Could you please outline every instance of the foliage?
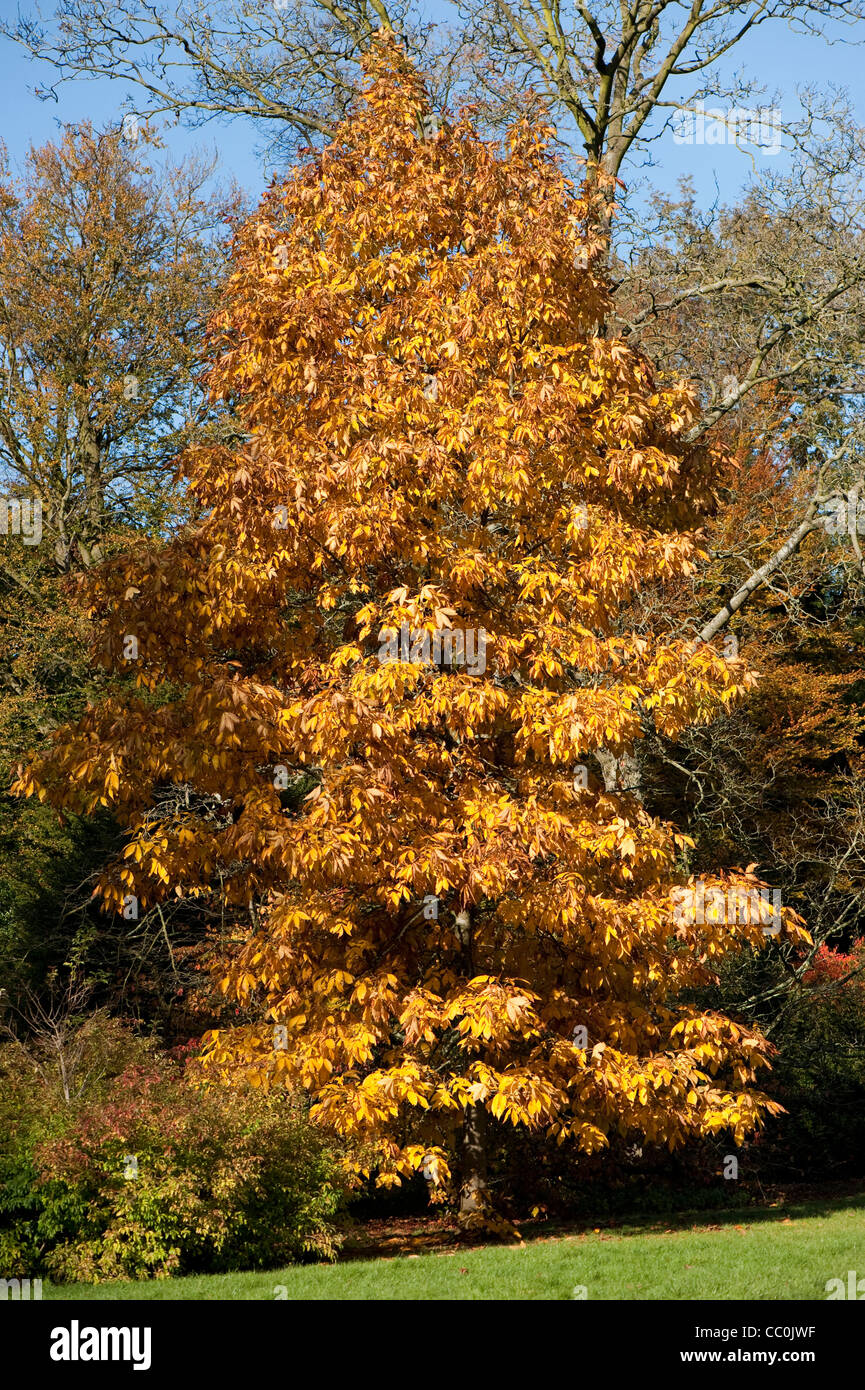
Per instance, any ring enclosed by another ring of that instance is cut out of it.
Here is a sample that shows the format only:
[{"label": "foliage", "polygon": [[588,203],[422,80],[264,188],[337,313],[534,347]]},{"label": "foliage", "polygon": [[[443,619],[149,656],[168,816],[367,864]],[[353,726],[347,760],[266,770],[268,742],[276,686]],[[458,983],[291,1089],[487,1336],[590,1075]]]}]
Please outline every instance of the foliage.
[{"label": "foliage", "polygon": [[[15,760],[112,688],[112,681],[88,664],[86,615],[74,599],[75,575],[102,556],[180,523],[186,506],[166,461],[189,439],[232,437],[226,413],[210,408],[196,375],[204,323],[217,300],[227,220],[238,201],[206,190],[212,166],[197,159],[159,167],[156,140],[143,128],[136,144],[115,129],[101,133],[86,124],[66,129],[60,141],[32,149],[21,176],[0,172],[0,483],[9,496],[38,511],[31,534],[17,534],[0,499],[0,782],[7,788]],[[75,816],[60,824],[44,807],[0,801],[0,975],[12,996],[44,981],[49,972],[86,957],[89,972],[104,983],[104,998],[122,1002],[153,956],[152,935],[134,923],[123,941],[107,941],[92,909],[90,877],[117,847],[117,831],[108,813],[86,826]],[[159,1013],[179,987],[164,984],[167,969],[150,971]]]},{"label": "foliage", "polygon": [[126,1068],[149,1054],[149,1046],[99,1009],[85,1018],[69,1019],[67,1027],[18,1038],[7,1025],[7,1040],[0,1048],[0,1267],[25,1276],[39,1265],[41,1247],[39,1226],[45,1207],[44,1195],[38,1188],[37,1150],[42,1143],[64,1136],[74,1124],[77,1102],[100,1103],[108,1096],[114,1079]]},{"label": "foliage", "polygon": [[[756,1142],[747,1162],[768,1179],[804,1179],[812,1181],[865,1176],[865,944],[860,937],[847,952],[823,944],[796,989],[787,989],[771,1034],[779,1051],[767,1089],[784,1107],[786,1114]],[[722,981],[721,1003],[735,1006],[746,982],[757,985],[753,963],[750,975],[741,967]]]},{"label": "foliage", "polygon": [[[686,731],[675,740],[649,739],[642,767],[645,804],[658,815],[673,815],[694,840],[689,862],[695,874],[746,860],[758,864],[761,873],[808,922],[814,944],[806,951],[789,942],[759,956],[745,951],[724,963],[719,987],[701,998],[761,1030],[778,1049],[766,1091],[788,1111],[748,1153],[746,1168],[767,1178],[823,1178],[862,1172],[862,1021],[858,988],[825,978],[826,961],[844,961],[865,927],[865,821],[862,578],[846,561],[849,538],[817,531],[734,620],[728,635],[759,677],[747,699],[706,728]],[[661,600],[685,629],[695,610],[714,611],[729,593],[731,556],[744,573],[762,563],[788,532],[814,483],[813,473],[790,456],[784,420],[786,405],[770,395],[764,402],[762,419],[752,419],[737,440],[739,467],[727,475],[721,503],[706,532],[712,561],[677,593],[642,596],[645,623]]]},{"label": "foliage", "polygon": [[236,197],[210,196],[203,189],[213,169],[195,160],[159,171],[148,161],[152,138],[135,150],[117,129],[103,134],[86,125],[66,129],[60,144],[31,149],[24,177],[14,178],[4,169],[0,192],[0,285],[4,309],[0,331],[0,469],[5,481],[43,501],[42,544],[61,570],[89,565],[111,548],[105,534],[119,528],[136,531],[159,529],[183,508],[165,463],[191,438],[224,436],[225,428],[207,407],[195,374],[206,317],[217,301],[226,219],[239,208]]},{"label": "foliage", "polygon": [[[846,564],[836,539],[818,531],[733,620],[725,638],[753,668],[758,679],[748,697],[705,729],[686,730],[675,740],[651,739],[643,762],[647,802],[660,814],[674,814],[696,841],[695,868],[754,859],[774,884],[782,885],[818,937],[839,929],[855,930],[863,885],[863,740],[865,728],[861,582]],[[729,570],[733,556],[743,577],[772,553],[793,524],[814,481],[807,469],[795,469],[778,428],[778,401],[767,401],[763,422],[755,422],[738,440],[739,465],[726,473],[720,506],[706,529],[711,562],[676,591],[642,595],[640,621],[649,625],[660,602],[684,631],[696,612],[716,611],[739,581]],[[773,438],[778,457],[756,443],[764,430]]]},{"label": "foliage", "polygon": [[307,1119],[303,1105],[289,1096],[235,1095],[189,1083],[176,1063],[120,1032],[120,1041],[137,1056],[119,1074],[91,1089],[83,1102],[58,1108],[56,1092],[45,1084],[33,1086],[32,1069],[21,1068],[21,1055],[3,1058],[4,1073],[9,1085],[3,1104],[11,1123],[4,1151],[3,1250],[7,1265],[45,1271],[56,1277],[87,1282],[272,1265],[313,1255],[332,1257],[338,1244],[333,1219],[342,1199],[336,1157]]},{"label": "foliage", "polygon": [[[677,920],[671,910],[688,840],[630,796],[574,775],[600,753],[630,753],[649,718],[665,737],[711,719],[754,684],[744,663],[670,633],[661,616],[650,632],[629,631],[621,617],[641,589],[691,575],[701,558],[695,531],[712,498],[714,451],[686,440],[695,402],[683,384],[657,389],[649,362],[600,330],[611,301],[597,257],[606,191],[573,189],[549,151],[549,131],[519,122],[502,152],[477,137],[467,113],[423,139],[424,88],[392,42],[376,43],[363,100],[332,143],[273,189],[239,236],[224,308],[213,324],[215,395],[234,401],[251,438],[245,450],[193,449],[181,466],[202,511],[196,526],[147,558],[116,556],[90,585],[101,660],[134,673],[143,696],[101,702],[23,771],[17,789],[83,814],[107,805],[129,830],[128,846],[100,883],[106,907],[216,894],[235,937],[222,986],[242,1017],[206,1038],[206,1064],[224,1080],[308,1088],[318,1122],[373,1147],[381,1184],[423,1169],[436,1188],[447,1184],[454,1138],[463,1126],[463,1170],[482,1187],[483,1124],[525,1126],[590,1153],[633,1131],[672,1149],[690,1138],[729,1129],[738,1143],[776,1107],[751,1088],[767,1050],[758,1032],[676,996],[713,978],[714,964],[743,943],[766,944],[759,910],[742,922]],[[486,667],[382,658],[402,629],[486,633]],[[164,786],[195,789],[165,814],[157,802]],[[744,870],[718,881],[753,893],[758,880]],[[308,777],[314,784],[299,806],[282,793]],[[784,935],[803,936],[789,912]]]}]

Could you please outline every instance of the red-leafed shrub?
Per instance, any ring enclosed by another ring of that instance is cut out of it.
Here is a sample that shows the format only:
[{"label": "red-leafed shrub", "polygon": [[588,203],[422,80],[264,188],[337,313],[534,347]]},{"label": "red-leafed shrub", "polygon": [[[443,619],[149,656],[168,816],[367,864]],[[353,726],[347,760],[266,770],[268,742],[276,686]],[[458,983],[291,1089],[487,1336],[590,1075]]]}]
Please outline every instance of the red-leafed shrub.
[{"label": "red-leafed shrub", "polygon": [[843,982],[842,989],[828,992],[826,1000],[842,1006],[851,999],[856,999],[856,994],[844,993],[844,986],[849,991],[865,991],[865,939],[857,939],[848,953],[836,950],[824,943],[819,948],[811,969],[804,975],[804,983],[811,986]]},{"label": "red-leafed shrub", "polygon": [[[192,1084],[178,1061],[141,1047],[135,1060],[81,1102],[58,1108],[56,1124],[51,1118],[50,1096],[39,1106],[39,1086],[17,1090],[19,1108],[39,1109],[39,1120],[19,1127],[20,1160],[29,1174],[31,1209],[0,1232],[0,1244],[9,1267],[25,1263],[60,1280],[96,1281],[273,1266],[310,1257],[333,1257],[338,1242],[333,1219],[341,1203],[342,1185],[337,1155],[307,1118],[302,1100],[292,1095],[271,1096]],[[0,1066],[13,1067],[13,1058],[7,1054]]]}]

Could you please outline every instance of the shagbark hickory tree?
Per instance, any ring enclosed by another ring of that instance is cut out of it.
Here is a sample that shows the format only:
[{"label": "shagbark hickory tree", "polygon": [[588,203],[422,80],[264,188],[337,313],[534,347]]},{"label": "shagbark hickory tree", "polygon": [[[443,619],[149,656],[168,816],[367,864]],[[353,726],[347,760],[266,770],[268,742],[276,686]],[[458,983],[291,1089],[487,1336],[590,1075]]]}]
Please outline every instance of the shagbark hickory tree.
[{"label": "shagbark hickory tree", "polygon": [[[727,1129],[738,1143],[774,1106],[751,1087],[768,1050],[761,1036],[728,1018],[680,1002],[682,991],[710,980],[714,960],[745,942],[766,942],[759,911],[742,923],[681,913],[685,837],[594,776],[594,752],[628,753],[649,717],[667,735],[710,718],[754,681],[744,665],[709,646],[629,631],[621,618],[636,591],[687,575],[700,560],[696,528],[711,499],[712,451],[685,443],[693,403],[684,387],[657,388],[648,362],[600,330],[609,306],[595,186],[577,189],[562,175],[545,129],[518,123],[501,150],[476,136],[469,111],[431,132],[422,82],[387,36],[375,44],[362,97],[332,143],[272,188],[238,237],[225,305],[212,326],[212,389],[243,417],[249,440],[240,450],[198,448],[180,466],[201,508],[198,523],[165,547],[112,559],[92,583],[102,660],[132,673],[139,692],[92,708],[21,774],[19,787],[81,812],[110,805],[129,829],[128,844],[100,885],[106,905],[117,912],[131,896],[145,909],[172,895],[219,895],[234,926],[221,983],[239,1021],[205,1037],[204,1069],[230,1082],[306,1087],[316,1120],[356,1142],[357,1163],[387,1185],[420,1170],[441,1194],[458,1178],[465,1210],[484,1212],[485,1129],[521,1125],[590,1153],[617,1130],[668,1145]],[[747,871],[717,882],[754,888]],[[786,913],[784,934],[802,930]]]}]

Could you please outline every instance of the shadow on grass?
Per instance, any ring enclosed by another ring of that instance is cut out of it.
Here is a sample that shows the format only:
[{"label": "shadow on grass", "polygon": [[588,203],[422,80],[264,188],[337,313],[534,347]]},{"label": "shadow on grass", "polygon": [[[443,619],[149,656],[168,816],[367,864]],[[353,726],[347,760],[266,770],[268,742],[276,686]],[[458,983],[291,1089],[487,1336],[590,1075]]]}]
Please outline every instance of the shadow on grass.
[{"label": "shadow on grass", "polygon": [[[519,1221],[515,1223],[525,1245],[592,1233],[611,1239],[641,1234],[665,1235],[688,1231],[711,1231],[766,1222],[784,1223],[811,1217],[823,1217],[845,1210],[861,1210],[865,1204],[865,1179],[823,1186],[791,1184],[740,1201],[715,1208],[684,1206],[676,1211],[590,1214],[577,1217]],[[454,1249],[468,1249],[508,1242],[485,1233],[461,1231],[455,1215],[417,1214],[395,1219],[369,1220],[350,1229],[338,1263]]]}]

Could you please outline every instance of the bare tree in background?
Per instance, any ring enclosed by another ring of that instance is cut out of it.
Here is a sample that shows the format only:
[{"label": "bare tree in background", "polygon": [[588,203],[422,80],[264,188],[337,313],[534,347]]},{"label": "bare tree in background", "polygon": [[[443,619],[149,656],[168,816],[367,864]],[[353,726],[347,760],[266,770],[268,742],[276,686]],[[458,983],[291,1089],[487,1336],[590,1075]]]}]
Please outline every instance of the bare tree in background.
[{"label": "bare tree in background", "polygon": [[346,109],[359,75],[358,64],[377,28],[391,28],[402,36],[413,59],[430,75],[438,103],[453,89],[478,104],[489,120],[505,120],[524,105],[528,91],[542,95],[556,119],[572,129],[587,158],[615,177],[662,132],[671,115],[709,97],[733,107],[756,97],[758,85],[739,76],[726,84],[718,76],[720,62],[765,23],[792,25],[817,35],[828,20],[855,21],[865,16],[864,0],[675,0],[570,0],[454,0],[437,25],[411,0],[139,0],[61,0],[54,11],[39,2],[19,21],[6,21],[1,29],[56,69],[58,83],[84,75],[125,79],[140,88],[149,114],[182,113],[195,122],[219,116],[244,116],[262,124],[278,139],[280,127],[305,140],[329,134]]}]

